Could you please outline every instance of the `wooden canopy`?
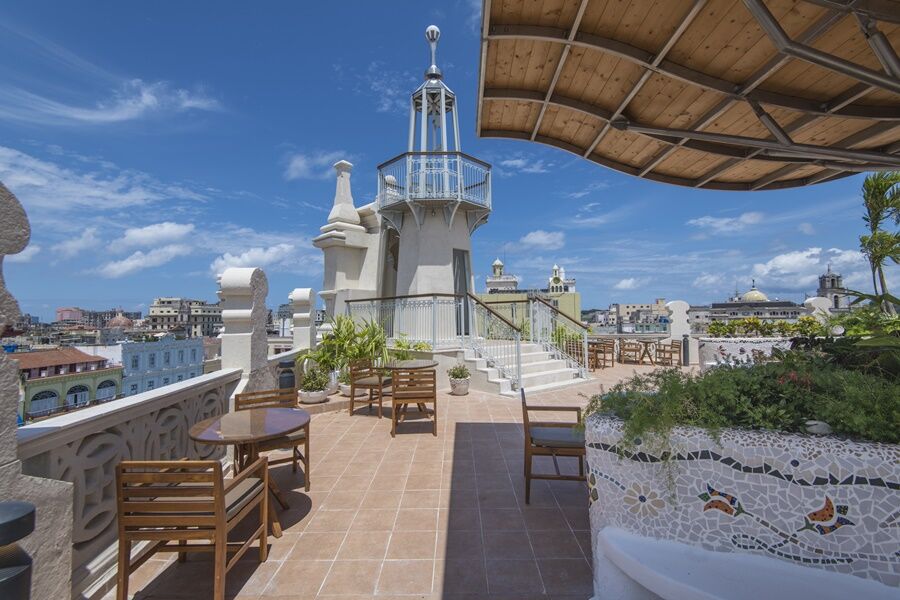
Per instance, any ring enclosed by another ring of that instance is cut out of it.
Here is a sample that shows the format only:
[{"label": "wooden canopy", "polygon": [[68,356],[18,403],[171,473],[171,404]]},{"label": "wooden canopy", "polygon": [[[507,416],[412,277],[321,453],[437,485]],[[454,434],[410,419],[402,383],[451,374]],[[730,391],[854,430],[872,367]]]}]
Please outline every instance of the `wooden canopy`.
[{"label": "wooden canopy", "polygon": [[734,190],[778,189],[832,180],[860,171],[900,169],[900,0],[484,0],[477,123],[480,136],[532,140],[564,149],[605,166],[640,177],[692,187]]}]

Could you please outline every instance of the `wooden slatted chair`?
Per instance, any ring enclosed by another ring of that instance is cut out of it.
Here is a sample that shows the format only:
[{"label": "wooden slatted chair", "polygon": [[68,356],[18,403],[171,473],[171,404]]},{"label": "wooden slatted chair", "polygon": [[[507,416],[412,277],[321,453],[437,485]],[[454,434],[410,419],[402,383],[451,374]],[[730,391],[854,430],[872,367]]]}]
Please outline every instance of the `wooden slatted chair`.
[{"label": "wooden slatted chair", "polygon": [[[367,359],[351,361],[349,367],[351,384],[349,414],[353,415],[354,403],[367,403],[370,412],[373,404],[378,403],[378,418],[382,418],[383,410],[383,387],[391,384],[391,378],[385,376],[384,372],[374,366],[372,361]],[[368,395],[361,398],[356,397],[356,389],[368,390]]]},{"label": "wooden slatted chair", "polygon": [[[529,406],[526,402],[525,391],[523,387],[520,392],[523,413],[524,447],[525,503],[530,504],[530,485],[532,479],[561,480],[572,480],[585,481],[584,460],[586,455],[584,431],[576,427],[581,420],[581,408],[576,406]],[[558,421],[548,422],[536,421],[532,422],[529,417],[529,411],[552,412],[576,412],[576,423]],[[554,466],[555,474],[533,474],[533,456],[551,456]],[[560,472],[558,457],[578,457],[579,475],[565,475]]]},{"label": "wooden slatted chair", "polygon": [[591,369],[602,369],[608,366],[614,366],[614,357],[615,347],[614,342],[604,340],[590,343],[589,348],[592,362]]},{"label": "wooden slatted chair", "polygon": [[[290,448],[292,456],[268,461],[270,466],[291,462],[294,473],[298,471],[298,462],[302,462],[305,484],[305,491],[310,491],[310,467],[309,463],[310,435],[310,426],[308,423],[304,428],[281,437],[260,443],[258,450],[264,452]],[[248,392],[235,395],[235,411],[257,408],[297,408],[297,392],[289,388],[252,392]],[[235,456],[238,463],[238,469],[242,469],[247,454],[238,446],[235,450]]]},{"label": "wooden slatted chair", "polygon": [[623,340],[620,345],[620,363],[632,363],[639,364],[641,361],[641,355],[643,351],[643,347],[640,343],[632,341]]},{"label": "wooden slatted chair", "polygon": [[681,343],[677,341],[672,341],[669,343],[665,343],[659,342],[656,347],[656,353],[655,360],[657,364],[668,366],[676,366],[680,365],[682,361],[681,356]]},{"label": "wooden slatted chair", "polygon": [[[185,561],[187,552],[210,552],[214,554],[213,600],[224,600],[226,574],[240,559],[254,540],[259,539],[259,561],[267,560],[268,477],[267,460],[261,456],[233,479],[224,480],[220,461],[123,461],[116,466],[118,546],[117,600],[127,600],[129,575],[156,552],[178,552],[180,561]],[[245,542],[227,542],[228,533],[256,507],[259,507],[259,525]],[[132,543],[150,541],[149,549],[137,561],[131,562]],[[229,561],[228,551],[235,552]]]},{"label": "wooden slatted chair", "polygon": [[[436,373],[435,369],[423,370],[394,370],[392,376],[393,383],[392,400],[392,421],[391,436],[395,437],[398,422],[404,421],[407,415],[408,405],[414,403],[418,405],[419,413],[427,416],[431,415],[433,435],[437,437]],[[428,408],[427,404],[431,404],[431,408]]]}]

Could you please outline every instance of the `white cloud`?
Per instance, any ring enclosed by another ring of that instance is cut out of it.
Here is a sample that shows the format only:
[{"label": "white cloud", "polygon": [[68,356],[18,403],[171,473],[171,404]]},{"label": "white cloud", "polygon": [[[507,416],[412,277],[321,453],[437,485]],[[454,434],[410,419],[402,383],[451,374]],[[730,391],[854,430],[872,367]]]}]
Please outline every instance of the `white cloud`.
[{"label": "white cloud", "polygon": [[[499,161],[499,166],[510,171],[529,174],[545,173],[554,166],[553,163],[546,163],[541,159],[537,159],[525,158],[520,156],[515,158],[507,159]],[[509,173],[501,173],[509,175]]]},{"label": "white cloud", "polygon": [[[95,211],[124,209],[156,202],[181,200],[196,201],[206,199],[204,194],[180,185],[165,184],[142,172],[105,168],[98,172],[69,169],[58,164],[40,159],[11,148],[0,146],[0,178],[8,188],[16,194],[32,218],[44,216],[51,218],[65,212],[78,212],[81,219],[85,209]],[[66,219],[70,230],[74,221]]]},{"label": "white cloud", "polygon": [[85,106],[66,103],[16,87],[0,86],[0,118],[44,125],[64,125],[79,124],[98,125],[135,120],[151,116],[183,112],[191,110],[211,111],[222,110],[219,101],[207,95],[201,90],[190,90],[174,87],[166,81],[146,82],[140,79],[124,80],[112,93],[110,97]]},{"label": "white cloud", "polygon": [[814,226],[810,223],[806,222],[801,222],[797,227],[798,231],[806,235],[815,235],[815,230]]},{"label": "white cloud", "polygon": [[120,239],[114,241],[110,246],[115,252],[137,247],[154,247],[170,243],[181,239],[194,231],[195,226],[189,223],[181,224],[168,221],[149,225],[144,227],[128,228]]},{"label": "white cloud", "polygon": [[603,181],[590,183],[582,189],[572,192],[566,194],[566,197],[577,199],[579,199],[594,192],[604,190],[610,188],[610,183]]},{"label": "white cloud", "polygon": [[640,279],[631,277],[633,278],[628,278],[622,279],[615,284],[612,288],[619,290],[632,290],[636,289],[641,286],[644,282]]},{"label": "white cloud", "polygon": [[51,249],[65,258],[71,258],[76,256],[83,251],[94,247],[99,244],[101,240],[96,236],[97,230],[94,226],[84,229],[80,236],[74,238],[66,239],[54,245]]},{"label": "white cloud", "polygon": [[137,251],[122,260],[107,262],[95,270],[100,276],[108,278],[118,278],[129,275],[144,269],[163,265],[177,258],[189,255],[192,251],[191,247],[181,244],[171,244],[145,252]]},{"label": "white cloud", "polygon": [[265,248],[261,247],[255,247],[236,255],[227,252],[215,259],[209,267],[214,273],[218,274],[231,267],[265,267],[282,263],[294,255],[295,247],[287,242]]},{"label": "white cloud", "polygon": [[868,263],[858,250],[833,248],[826,250],[816,247],[811,247],[806,249],[788,252],[777,255],[764,263],[758,263],[753,266],[752,273],[757,279],[759,287],[766,286],[778,291],[811,291],[817,286],[819,277],[831,265],[833,270],[840,271],[844,277],[845,285],[858,285],[866,282],[869,275]]},{"label": "white cloud", "polygon": [[285,180],[310,179],[328,179],[335,176],[333,168],[334,163],[349,156],[343,151],[329,151],[331,152],[309,153],[311,154],[296,153],[289,155],[286,160],[284,175]]},{"label": "white cloud", "polygon": [[504,245],[501,250],[513,252],[528,250],[556,250],[562,248],[565,242],[565,234],[559,231],[555,232],[550,232],[543,230],[535,230],[524,235],[516,242],[511,242]]},{"label": "white cloud", "polygon": [[702,273],[694,279],[692,285],[697,288],[719,288],[723,283],[723,277],[718,274]]},{"label": "white cloud", "polygon": [[29,244],[24,250],[19,253],[6,256],[6,262],[11,263],[28,263],[39,254],[41,250],[41,246],[36,244]]},{"label": "white cloud", "polygon": [[686,224],[709,230],[713,233],[721,234],[726,233],[732,233],[741,231],[752,225],[756,225],[762,222],[764,217],[763,213],[757,212],[746,212],[737,217],[719,217],[705,216],[689,220]]}]

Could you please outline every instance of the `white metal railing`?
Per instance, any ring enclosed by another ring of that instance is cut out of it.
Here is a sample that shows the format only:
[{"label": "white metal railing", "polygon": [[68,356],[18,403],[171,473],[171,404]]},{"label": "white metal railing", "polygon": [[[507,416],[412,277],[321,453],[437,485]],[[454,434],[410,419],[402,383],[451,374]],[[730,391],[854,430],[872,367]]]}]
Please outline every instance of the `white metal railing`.
[{"label": "white metal railing", "polygon": [[497,369],[505,379],[509,379],[514,389],[518,389],[521,384],[521,329],[517,327],[509,320],[470,294],[468,298],[471,318],[471,333],[466,339],[467,345],[481,357],[485,359],[489,365]]},{"label": "white metal railing", "polygon": [[490,165],[460,152],[414,152],[400,155],[378,167],[378,209],[415,200],[452,200],[463,201],[487,208],[491,207]]},{"label": "white metal railing", "polygon": [[556,358],[565,360],[569,367],[577,369],[581,377],[586,377],[589,369],[588,338],[588,329],[564,314],[541,298],[535,297],[529,299],[530,321],[529,329],[531,340],[539,344]]},{"label": "white metal railing", "polygon": [[433,349],[457,348],[463,346],[461,339],[467,335],[466,307],[459,296],[447,294],[433,294],[380,298],[365,300],[352,300],[347,302],[347,314],[357,322],[374,321],[383,327],[388,338],[392,340],[405,339],[411,343],[422,342],[426,343]]},{"label": "white metal railing", "polygon": [[71,482],[74,488],[72,554],[73,591],[77,594],[87,590],[109,575],[116,563],[116,514],[115,467],[121,460],[164,460],[185,458],[204,459],[223,456],[223,447],[199,445],[189,439],[188,430],[196,422],[227,411],[229,398],[239,384],[242,370],[226,369],[125,398],[111,401],[21,427],[17,430],[18,454],[24,474]]}]

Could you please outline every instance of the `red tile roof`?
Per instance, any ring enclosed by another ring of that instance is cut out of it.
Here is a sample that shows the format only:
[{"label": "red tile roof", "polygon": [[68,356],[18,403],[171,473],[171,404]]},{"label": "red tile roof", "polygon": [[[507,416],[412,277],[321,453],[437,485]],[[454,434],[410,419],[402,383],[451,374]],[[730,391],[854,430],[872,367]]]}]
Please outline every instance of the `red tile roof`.
[{"label": "red tile roof", "polygon": [[23,370],[48,367],[78,363],[101,363],[106,361],[107,359],[103,357],[90,355],[75,348],[66,347],[53,350],[39,351],[16,353],[10,355],[11,358],[19,362],[19,369]]}]

